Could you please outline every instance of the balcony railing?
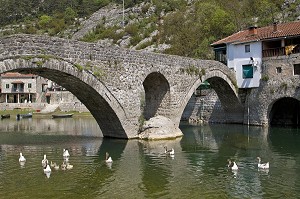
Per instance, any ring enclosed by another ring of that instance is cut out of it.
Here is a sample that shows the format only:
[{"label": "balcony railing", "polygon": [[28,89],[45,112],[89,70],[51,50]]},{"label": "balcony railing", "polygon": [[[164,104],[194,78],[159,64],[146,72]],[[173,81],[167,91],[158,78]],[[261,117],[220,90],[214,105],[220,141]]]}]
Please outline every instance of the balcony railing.
[{"label": "balcony railing", "polygon": [[287,55],[292,54],[300,53],[300,44],[296,45],[293,49],[292,46],[289,46],[277,48],[273,48],[267,49],[262,51],[262,56],[265,57],[271,57]]},{"label": "balcony railing", "polygon": [[12,89],[11,92],[14,93],[24,93],[24,89]]}]

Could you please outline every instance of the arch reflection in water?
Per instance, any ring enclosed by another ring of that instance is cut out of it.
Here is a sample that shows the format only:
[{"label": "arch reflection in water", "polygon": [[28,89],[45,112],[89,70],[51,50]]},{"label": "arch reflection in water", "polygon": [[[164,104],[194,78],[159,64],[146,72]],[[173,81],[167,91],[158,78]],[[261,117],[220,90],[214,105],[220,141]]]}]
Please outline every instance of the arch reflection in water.
[{"label": "arch reflection in water", "polygon": [[16,121],[12,119],[6,120],[0,124],[0,132],[9,132],[13,131],[14,132],[27,133],[37,135],[35,134],[52,135],[65,135],[80,136],[99,137],[103,137],[100,129],[98,125],[93,118],[87,117],[80,118],[62,118],[58,119],[38,118],[32,118],[24,120]]},{"label": "arch reflection in water", "polygon": [[[298,171],[300,167],[298,160],[300,153],[298,133],[291,129],[280,129],[276,130],[267,128],[251,127],[247,128],[240,125],[220,125],[200,126],[182,125],[183,137],[176,140],[169,140],[156,142],[135,140],[101,139],[103,138],[55,134],[46,133],[37,135],[29,132],[0,132],[0,198],[14,198],[15,194],[25,194],[30,197],[35,198],[37,194],[43,196],[49,188],[53,197],[64,198],[121,198],[125,196],[129,198],[200,198],[238,198],[242,196],[248,198],[274,198],[289,193],[290,198],[296,198],[300,193]],[[41,170],[41,157],[46,153],[48,160],[61,164],[63,148],[68,148],[74,169],[69,170],[52,170],[50,177],[45,184],[45,176]],[[270,172],[258,171],[256,156],[271,163]],[[227,161],[230,157],[238,163],[239,170],[236,175],[227,169]],[[26,155],[26,164],[24,168],[20,168],[18,161],[20,150]],[[164,146],[175,149],[176,154],[174,159],[164,153]],[[114,161],[111,169],[105,162],[105,152],[109,152]],[[15,190],[16,183],[23,188],[21,191]],[[63,191],[60,186],[63,181],[64,186]],[[32,126],[33,130],[37,127]]]}]

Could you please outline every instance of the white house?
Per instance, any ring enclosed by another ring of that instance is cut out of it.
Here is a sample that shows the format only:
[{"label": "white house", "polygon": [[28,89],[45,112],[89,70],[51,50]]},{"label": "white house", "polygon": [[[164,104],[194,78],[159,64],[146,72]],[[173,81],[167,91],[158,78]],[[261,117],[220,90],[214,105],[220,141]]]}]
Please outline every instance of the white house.
[{"label": "white house", "polygon": [[35,102],[39,95],[42,91],[42,86],[43,78],[40,77],[36,75],[30,74],[26,74],[14,73],[11,72],[7,73],[1,74],[1,87],[2,89],[1,102],[8,103],[28,103]]},{"label": "white house", "polygon": [[234,34],[213,43],[212,46],[215,52],[215,59],[227,65],[227,66],[235,71],[237,80],[237,84],[239,88],[252,88],[259,87],[262,71],[262,65],[264,58],[269,57],[287,55],[300,52],[300,21],[291,22],[282,24],[272,24],[274,25],[258,28],[255,26],[251,27],[247,30],[240,31]]}]

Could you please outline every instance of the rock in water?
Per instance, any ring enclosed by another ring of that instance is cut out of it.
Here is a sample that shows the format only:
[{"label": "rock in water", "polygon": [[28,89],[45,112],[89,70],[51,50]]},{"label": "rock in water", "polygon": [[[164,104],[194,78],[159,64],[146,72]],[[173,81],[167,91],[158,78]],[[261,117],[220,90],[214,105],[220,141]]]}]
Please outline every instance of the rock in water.
[{"label": "rock in water", "polygon": [[173,121],[172,121],[168,118],[161,116],[157,116],[152,118],[151,118],[147,121],[146,121],[142,127],[141,132],[139,135],[140,140],[141,139],[156,140],[163,139],[175,139],[175,138],[183,136],[183,134],[181,130],[175,125]]}]

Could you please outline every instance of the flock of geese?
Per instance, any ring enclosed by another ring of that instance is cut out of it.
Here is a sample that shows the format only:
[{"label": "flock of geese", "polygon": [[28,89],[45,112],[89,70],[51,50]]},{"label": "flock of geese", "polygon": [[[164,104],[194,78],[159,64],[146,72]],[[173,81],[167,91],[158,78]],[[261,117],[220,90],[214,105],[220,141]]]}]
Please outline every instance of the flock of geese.
[{"label": "flock of geese", "polygon": [[[52,160],[49,166],[49,162],[46,157],[46,154],[44,154],[44,159],[43,157],[42,164],[43,170],[46,175],[50,177],[51,169],[51,167],[57,170],[59,170],[60,166],[62,170],[71,169],[74,167],[69,163],[69,159],[70,155],[67,149],[63,149],[63,162],[61,166],[58,165],[54,162],[53,164]],[[228,168],[234,171],[236,171],[239,169],[238,166],[235,161],[233,161],[230,159],[228,159]],[[257,169],[269,169],[269,162],[265,163],[261,163],[261,158],[259,157],[257,157],[258,161],[257,167],[259,168]],[[175,153],[174,148],[171,148],[169,151],[165,145],[164,149],[165,149],[164,153],[167,155],[171,155],[169,156],[174,157]],[[106,154],[105,161],[111,168],[111,164],[113,161],[111,157],[107,151]],[[20,153],[19,162],[22,165],[24,165],[26,161],[26,160],[22,153]]]},{"label": "flock of geese", "polygon": [[[269,162],[265,163],[261,163],[261,158],[259,157],[257,157],[258,161],[257,167],[259,168],[257,169],[269,169]],[[235,161],[233,161],[229,159],[227,160],[228,162],[228,168],[232,170],[236,170],[235,171],[239,169]]]},{"label": "flock of geese", "polygon": [[[63,162],[60,166],[56,163],[51,161],[49,166],[49,162],[46,156],[46,154],[44,154],[44,157],[41,162],[42,164],[43,170],[47,177],[51,175],[50,174],[52,170],[51,168],[54,168],[55,170],[59,170],[60,167],[63,170],[69,170],[73,168],[73,164],[72,166],[69,162],[69,159],[70,155],[67,149],[63,149]],[[25,165],[26,160],[21,151],[20,155],[19,160],[20,165],[23,166]],[[112,158],[110,157],[108,152],[106,152],[106,155],[105,162],[108,163],[108,164],[113,162]],[[47,175],[48,174],[50,175]]]},{"label": "flock of geese", "polygon": [[[228,168],[234,171],[237,171],[239,169],[238,166],[235,161],[233,161],[229,159],[227,160],[228,162]],[[267,169],[265,170],[269,169],[269,162],[265,163],[261,163],[261,158],[259,157],[257,157],[258,161],[257,167],[259,168],[257,169]],[[169,150],[168,150],[166,146],[164,148],[165,150],[165,154],[169,155],[174,158],[175,152],[173,148]]]},{"label": "flock of geese", "polygon": [[[259,157],[257,157],[258,161],[257,167],[259,168],[257,169],[269,169],[269,162],[265,163],[261,163],[261,158]],[[228,168],[235,171],[239,169],[235,161],[233,161],[229,159],[228,160]],[[168,150],[166,146],[164,147],[165,151],[165,154],[172,156],[170,157],[174,156],[175,152],[173,148],[169,150]]]},{"label": "flock of geese", "polygon": [[[73,168],[73,164],[72,166],[69,162],[69,159],[70,155],[67,149],[63,149],[63,162],[60,166],[54,162],[51,161],[50,165],[49,166],[49,162],[46,156],[46,154],[44,154],[44,157],[41,162],[42,164],[43,169],[44,173],[49,179],[52,169],[50,168],[54,168],[55,170],[59,170],[60,167],[63,170],[69,170]],[[20,165],[23,166],[25,165],[26,160],[21,151],[20,155],[19,160]]]}]

